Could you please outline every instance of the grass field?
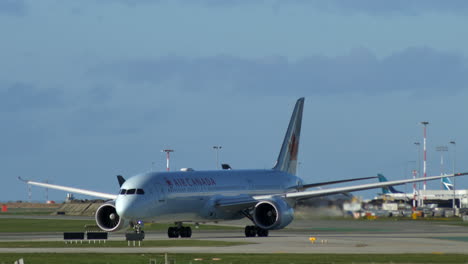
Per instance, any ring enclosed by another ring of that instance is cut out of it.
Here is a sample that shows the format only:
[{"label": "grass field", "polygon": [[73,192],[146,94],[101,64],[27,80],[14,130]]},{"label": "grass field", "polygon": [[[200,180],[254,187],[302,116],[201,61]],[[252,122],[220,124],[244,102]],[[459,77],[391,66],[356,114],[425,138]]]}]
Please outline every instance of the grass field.
[{"label": "grass field", "polygon": [[[97,247],[101,248],[108,247],[128,247],[127,241],[109,241],[100,243],[92,241],[91,243],[87,240],[85,240],[81,243],[66,243],[62,241],[20,241],[0,242],[0,248],[84,248]],[[205,240],[185,239],[180,239],[178,240],[145,240],[141,243],[141,247],[189,247],[193,246],[202,247],[221,247],[241,245],[254,244],[249,242],[240,242],[218,241]]]},{"label": "grass field", "polygon": [[30,216],[39,215],[51,215],[53,212],[54,211],[49,209],[39,210],[32,210],[34,211],[27,210],[23,210],[20,209],[16,210],[11,210],[7,212],[2,212],[1,215],[8,215],[12,216],[19,215],[32,215]]},{"label": "grass field", "polygon": [[[8,218],[0,218],[0,233],[9,232],[76,232],[85,231],[85,225],[94,225],[96,224],[94,220],[78,220],[56,219],[30,219]],[[165,224],[147,223],[144,227],[144,231],[166,231],[171,224]],[[235,230],[242,229],[239,227],[212,225],[200,225],[198,230]],[[189,225],[194,229],[196,228],[192,225]]]},{"label": "grass field", "polygon": [[77,220],[55,219],[28,219],[6,218],[2,218],[0,221],[0,233],[5,232],[63,232],[84,231],[84,225],[93,225],[96,223],[92,220]]},{"label": "grass field", "polygon": [[[468,262],[468,255],[448,254],[449,255],[426,254],[319,254],[169,254],[168,259],[174,263],[180,264],[197,263],[202,264],[213,263],[248,264],[252,263],[259,264],[270,264],[283,263],[306,264],[314,263],[327,264],[354,263],[358,264],[371,263],[442,263],[446,264],[451,263],[464,263]],[[77,264],[85,263],[102,264],[118,264],[122,263],[143,264],[148,264],[150,260],[154,260],[158,263],[164,263],[164,254],[90,254],[85,253],[81,254],[0,254],[0,263],[12,263],[22,257],[27,264],[43,263],[56,264],[60,263]]]}]

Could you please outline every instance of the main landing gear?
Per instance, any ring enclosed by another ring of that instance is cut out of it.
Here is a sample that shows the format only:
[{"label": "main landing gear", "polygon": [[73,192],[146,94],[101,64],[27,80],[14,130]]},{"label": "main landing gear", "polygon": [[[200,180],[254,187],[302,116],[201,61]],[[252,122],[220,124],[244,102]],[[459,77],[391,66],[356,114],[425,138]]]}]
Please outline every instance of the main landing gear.
[{"label": "main landing gear", "polygon": [[246,226],[245,229],[245,236],[248,237],[254,237],[256,236],[261,237],[267,237],[269,233],[269,231],[265,229],[263,229],[257,226]]},{"label": "main landing gear", "polygon": [[169,227],[168,230],[168,237],[171,238],[178,238],[179,236],[183,238],[190,238],[192,234],[192,232],[191,227],[184,227],[181,222],[177,222],[175,227]]}]

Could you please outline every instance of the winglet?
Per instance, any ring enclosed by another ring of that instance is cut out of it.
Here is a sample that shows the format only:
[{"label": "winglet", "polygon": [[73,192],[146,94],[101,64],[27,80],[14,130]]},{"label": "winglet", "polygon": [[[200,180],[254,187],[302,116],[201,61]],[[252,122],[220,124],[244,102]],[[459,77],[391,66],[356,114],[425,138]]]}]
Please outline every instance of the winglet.
[{"label": "winglet", "polygon": [[21,181],[28,183],[29,181],[22,178],[20,177],[22,176],[18,176],[18,179]]},{"label": "winglet", "polygon": [[304,102],[304,98],[302,97],[297,100],[284,140],[282,145],[281,150],[275,165],[273,169],[283,171],[293,175],[297,174],[296,173],[298,152],[299,148],[299,142],[301,129],[302,117]]}]

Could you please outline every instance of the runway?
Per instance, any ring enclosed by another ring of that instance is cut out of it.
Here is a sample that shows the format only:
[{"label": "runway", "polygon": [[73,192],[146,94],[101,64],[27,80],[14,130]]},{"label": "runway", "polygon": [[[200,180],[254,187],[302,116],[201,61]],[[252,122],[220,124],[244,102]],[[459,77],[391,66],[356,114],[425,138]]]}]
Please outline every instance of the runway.
[{"label": "runway", "polygon": [[[419,221],[378,221],[334,220],[300,220],[295,222],[287,230],[271,231],[269,237],[245,238],[242,230],[216,231],[207,231],[193,230],[192,240],[246,241],[254,244],[224,247],[154,247],[150,248],[138,247],[103,248],[98,246],[91,248],[77,248],[72,246],[63,248],[0,248],[0,253],[75,253],[79,252],[94,253],[156,253],[160,252],[177,253],[331,253],[380,254],[423,253],[454,253],[465,254],[468,242],[454,240],[452,239],[462,239],[468,241],[468,227],[452,225],[441,222]],[[17,241],[21,240],[38,241],[62,241],[62,233],[45,233],[23,234],[17,234],[1,234],[0,241]],[[146,233],[146,240],[169,240],[164,232]],[[114,233],[110,235],[110,240],[124,240],[124,233]],[[310,242],[309,237],[316,237],[315,245]],[[235,222],[230,224],[239,225],[244,223]]]}]

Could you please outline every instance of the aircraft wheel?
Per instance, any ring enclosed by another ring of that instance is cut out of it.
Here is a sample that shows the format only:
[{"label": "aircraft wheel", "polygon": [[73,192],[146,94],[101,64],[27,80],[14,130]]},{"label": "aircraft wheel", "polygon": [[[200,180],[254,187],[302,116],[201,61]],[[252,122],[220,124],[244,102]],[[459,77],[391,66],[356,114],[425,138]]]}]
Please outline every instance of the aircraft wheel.
[{"label": "aircraft wheel", "polygon": [[260,237],[267,237],[269,233],[269,231],[268,230],[257,227],[257,235]]},{"label": "aircraft wheel", "polygon": [[191,237],[192,233],[192,231],[190,227],[181,227],[180,230],[180,236],[186,238],[187,238]]},{"label": "aircraft wheel", "polygon": [[171,238],[178,238],[180,234],[179,235],[179,230],[175,227],[169,227],[168,230],[168,237]]},{"label": "aircraft wheel", "polygon": [[180,237],[184,238],[187,237],[186,231],[185,227],[180,227],[179,230]]},{"label": "aircraft wheel", "polygon": [[256,230],[255,226],[246,226],[245,229],[245,236],[248,237],[255,237],[256,235]]},{"label": "aircraft wheel", "polygon": [[192,235],[192,231],[191,227],[185,227],[187,236],[186,237],[190,238]]}]

